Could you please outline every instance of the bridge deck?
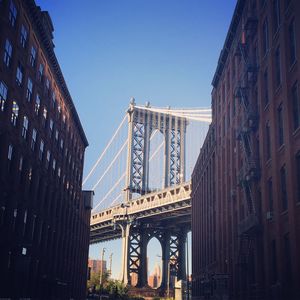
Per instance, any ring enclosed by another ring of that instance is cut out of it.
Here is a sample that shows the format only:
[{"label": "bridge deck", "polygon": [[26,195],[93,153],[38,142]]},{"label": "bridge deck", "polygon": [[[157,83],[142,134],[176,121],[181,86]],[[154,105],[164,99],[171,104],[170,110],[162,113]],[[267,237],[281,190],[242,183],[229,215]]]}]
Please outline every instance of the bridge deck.
[{"label": "bridge deck", "polygon": [[130,201],[127,205],[123,203],[94,214],[91,217],[91,231],[90,242],[91,244],[121,237],[121,230],[114,228],[114,224],[119,221],[128,220],[143,223],[149,226],[165,226],[172,227],[172,218],[176,218],[176,224],[183,223],[190,223],[191,215],[191,181],[167,188],[163,190],[147,194]]}]

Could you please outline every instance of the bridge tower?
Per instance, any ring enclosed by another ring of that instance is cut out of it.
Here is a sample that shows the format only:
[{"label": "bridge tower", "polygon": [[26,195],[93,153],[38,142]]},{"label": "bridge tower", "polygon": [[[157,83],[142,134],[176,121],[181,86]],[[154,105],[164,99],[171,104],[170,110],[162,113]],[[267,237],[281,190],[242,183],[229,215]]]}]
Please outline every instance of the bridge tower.
[{"label": "bridge tower", "polygon": [[164,136],[165,141],[164,154],[164,188],[185,182],[185,140],[187,121],[185,118],[176,116],[170,114],[152,111],[148,103],[145,107],[136,107],[134,98],[132,97],[128,111],[128,146],[127,169],[126,194],[125,201],[131,201],[133,192],[142,195],[149,193],[149,165],[150,139],[151,135],[155,130],[159,130]]},{"label": "bridge tower", "polygon": [[[149,167],[150,139],[151,135],[155,130],[159,130],[164,136],[164,173],[163,188],[167,188],[185,182],[185,145],[187,121],[186,118],[156,111],[150,108],[149,103],[144,107],[136,106],[132,97],[128,111],[128,142],[127,175],[123,208],[129,207],[134,194],[144,195],[150,192],[149,185]],[[137,287],[142,288],[147,287],[147,245],[150,239],[155,236],[160,242],[162,249],[162,274],[161,291],[166,294],[169,282],[167,278],[171,273],[177,276],[177,279],[186,279],[185,258],[185,244],[189,228],[184,228],[175,224],[168,228],[162,228],[153,224],[140,223],[127,217],[125,220],[119,221],[116,225],[120,226],[122,233],[122,249],[123,253],[122,270],[122,281],[127,285],[131,285],[131,274],[135,272],[138,276]]]}]

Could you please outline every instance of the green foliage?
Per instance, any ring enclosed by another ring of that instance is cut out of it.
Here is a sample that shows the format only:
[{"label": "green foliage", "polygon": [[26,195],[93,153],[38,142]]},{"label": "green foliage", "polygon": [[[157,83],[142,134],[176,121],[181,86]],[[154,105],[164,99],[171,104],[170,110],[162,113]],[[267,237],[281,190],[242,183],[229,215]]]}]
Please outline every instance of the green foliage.
[{"label": "green foliage", "polygon": [[115,280],[109,278],[109,273],[104,273],[102,277],[102,281],[101,290],[100,287],[100,273],[98,272],[96,273],[92,273],[90,279],[87,283],[87,287],[89,291],[108,295],[109,299],[128,300],[145,300],[141,297],[131,297],[129,298],[127,294],[128,293],[128,289],[126,287],[121,281]]},{"label": "green foliage", "polygon": [[124,284],[120,281],[116,280],[108,280],[105,286],[104,285],[105,291],[110,295],[108,296],[112,299],[128,299],[128,298],[127,294],[128,290]]},{"label": "green foliage", "polygon": [[[87,281],[87,288],[92,290],[95,289],[95,291],[99,292],[100,288],[100,272],[94,272],[90,274],[92,275],[91,276],[90,280]],[[102,287],[105,286],[109,279],[109,272],[104,272],[102,275]]]}]

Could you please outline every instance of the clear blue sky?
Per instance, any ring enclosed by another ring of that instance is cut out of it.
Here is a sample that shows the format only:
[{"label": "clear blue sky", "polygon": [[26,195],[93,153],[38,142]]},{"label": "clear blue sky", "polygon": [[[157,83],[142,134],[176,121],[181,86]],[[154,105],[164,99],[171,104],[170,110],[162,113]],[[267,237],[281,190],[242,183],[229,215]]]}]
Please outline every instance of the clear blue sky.
[{"label": "clear blue sky", "polygon": [[[210,105],[211,82],[237,0],[115,0],[36,0],[37,4],[50,13],[55,29],[54,35],[55,51],[68,86],[90,144],[86,152],[84,173],[87,173],[119,123],[129,102],[130,97],[134,96],[138,105],[150,101],[153,106],[190,107],[206,107]],[[114,251],[113,274],[117,276],[120,263],[120,252],[121,242],[117,241],[91,247],[90,256],[99,259],[101,247],[107,247],[106,258]]]}]

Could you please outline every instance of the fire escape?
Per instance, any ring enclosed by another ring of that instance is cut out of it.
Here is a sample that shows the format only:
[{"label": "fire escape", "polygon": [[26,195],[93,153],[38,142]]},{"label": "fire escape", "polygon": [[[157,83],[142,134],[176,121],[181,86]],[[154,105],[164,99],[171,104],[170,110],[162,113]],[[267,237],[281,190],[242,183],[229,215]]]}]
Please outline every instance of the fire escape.
[{"label": "fire escape", "polygon": [[243,29],[241,41],[236,45],[236,55],[240,57],[243,71],[235,90],[235,95],[243,109],[241,115],[241,122],[240,127],[237,133],[237,138],[241,144],[243,163],[238,175],[238,184],[243,191],[247,212],[244,218],[238,225],[239,242],[238,265],[246,272],[250,264],[250,257],[253,250],[253,244],[255,236],[259,227],[259,223],[255,198],[257,193],[257,183],[260,177],[258,154],[255,136],[258,127],[259,119],[257,108],[255,101],[255,86],[257,78],[258,67],[257,62],[256,55],[253,44],[253,38],[257,30],[257,19],[254,12],[250,10],[248,14],[246,12],[243,24]]}]

